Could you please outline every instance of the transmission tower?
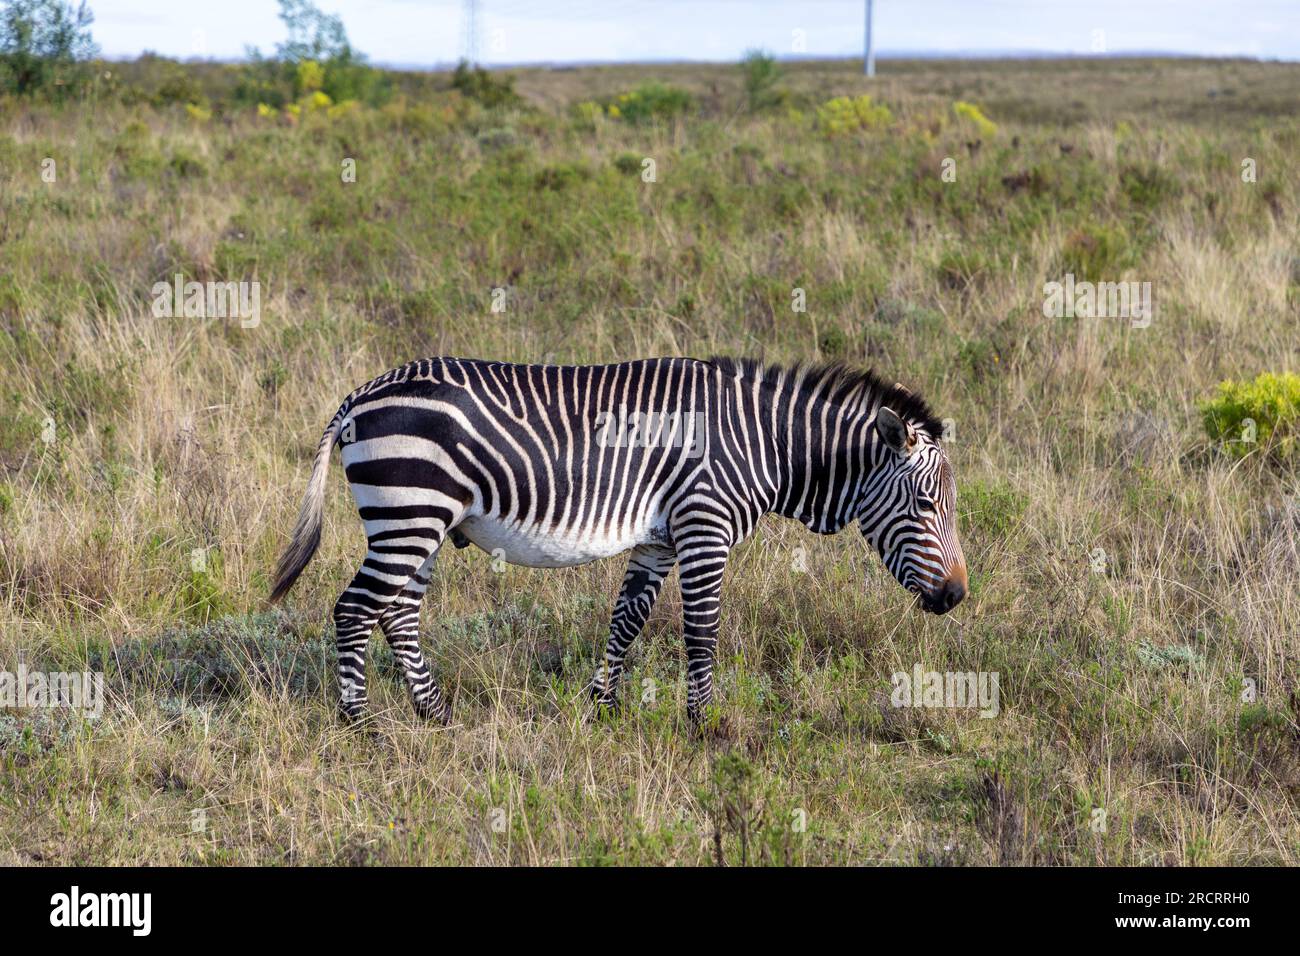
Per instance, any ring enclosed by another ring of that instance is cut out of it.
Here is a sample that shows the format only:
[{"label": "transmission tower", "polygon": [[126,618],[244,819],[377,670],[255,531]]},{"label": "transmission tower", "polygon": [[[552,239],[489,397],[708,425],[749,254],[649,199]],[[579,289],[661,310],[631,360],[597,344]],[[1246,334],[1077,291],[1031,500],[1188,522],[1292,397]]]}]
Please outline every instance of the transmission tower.
[{"label": "transmission tower", "polygon": [[479,29],[478,6],[477,0],[464,0],[463,9],[463,25],[464,29],[463,46],[464,58],[470,66],[479,66]]}]

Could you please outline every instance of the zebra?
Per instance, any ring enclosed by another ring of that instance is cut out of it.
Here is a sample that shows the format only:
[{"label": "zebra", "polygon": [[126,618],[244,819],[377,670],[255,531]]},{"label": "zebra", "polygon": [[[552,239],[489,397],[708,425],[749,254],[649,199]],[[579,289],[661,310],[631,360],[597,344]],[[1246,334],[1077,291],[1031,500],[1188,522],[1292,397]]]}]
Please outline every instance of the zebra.
[{"label": "zebra", "polygon": [[943,615],[967,593],[967,571],[956,528],[956,486],[941,440],[943,427],[923,398],[874,374],[836,363],[772,365],[749,359],[672,357],[579,367],[434,357],[395,368],[354,390],[341,404],[321,436],[298,519],[275,574],[271,603],[284,597],[318,548],[329,461],[336,443],[365,531],[369,548],[359,569],[333,607],[341,715],[352,721],[367,711],[365,650],[377,623],[402,668],[416,714],[449,724],[452,709],[430,671],[418,641],[419,608],[438,554],[448,538],[459,548],[472,544],[514,564],[540,568],[570,566],[631,552],[602,657],[588,691],[598,709],[618,709],[617,689],[629,648],[643,628],[670,569],[678,566],[687,668],[687,714],[698,727],[710,706],[724,571],[730,555],[767,512],[798,520],[814,532],[830,535],[854,521],[889,571],[925,611]]}]

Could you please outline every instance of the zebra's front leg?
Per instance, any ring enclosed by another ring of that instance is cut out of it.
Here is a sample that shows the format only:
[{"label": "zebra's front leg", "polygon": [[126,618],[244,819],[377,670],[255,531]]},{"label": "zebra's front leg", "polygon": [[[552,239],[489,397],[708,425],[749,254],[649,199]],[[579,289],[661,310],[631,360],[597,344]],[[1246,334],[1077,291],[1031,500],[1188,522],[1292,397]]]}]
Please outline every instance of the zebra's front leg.
[{"label": "zebra's front leg", "polygon": [[722,581],[730,548],[725,531],[720,530],[714,533],[703,533],[678,543],[679,569],[683,608],[683,631],[687,660],[687,713],[693,724],[700,726],[712,701],[712,679],[720,617],[720,598]]},{"label": "zebra's front leg", "polygon": [[403,671],[416,714],[423,718],[432,718],[445,725],[451,722],[450,701],[445,697],[432,675],[419,645],[419,619],[421,602],[428,585],[437,556],[436,550],[424,563],[380,618],[379,623],[392,650]]},{"label": "zebra's front leg", "polygon": [[621,678],[628,649],[643,628],[660,591],[664,579],[670,571],[675,560],[675,553],[669,548],[658,546],[639,546],[632,551],[622,587],[613,612],[604,659],[598,667],[590,688],[591,696],[598,707],[617,710],[617,686]]}]

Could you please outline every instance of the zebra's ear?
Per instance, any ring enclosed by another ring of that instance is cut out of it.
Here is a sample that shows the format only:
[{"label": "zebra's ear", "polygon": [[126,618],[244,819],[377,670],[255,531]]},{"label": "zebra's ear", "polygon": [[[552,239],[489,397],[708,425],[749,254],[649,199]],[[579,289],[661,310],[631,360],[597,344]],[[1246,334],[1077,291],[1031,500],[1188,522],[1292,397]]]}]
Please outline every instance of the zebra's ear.
[{"label": "zebra's ear", "polygon": [[913,427],[887,406],[881,406],[876,415],[875,426],[882,440],[897,453],[905,457],[910,454],[916,443],[916,434]]}]

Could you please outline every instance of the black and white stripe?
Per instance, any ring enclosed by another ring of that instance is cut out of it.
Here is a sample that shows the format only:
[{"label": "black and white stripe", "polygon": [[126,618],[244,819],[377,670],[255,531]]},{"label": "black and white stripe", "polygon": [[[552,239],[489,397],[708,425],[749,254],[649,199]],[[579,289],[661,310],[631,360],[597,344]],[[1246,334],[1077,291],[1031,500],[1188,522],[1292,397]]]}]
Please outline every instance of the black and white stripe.
[{"label": "black and white stripe", "polygon": [[671,566],[679,566],[688,670],[688,713],[697,721],[710,701],[723,576],[728,556],[768,511],[796,519],[819,533],[833,533],[855,520],[895,577],[929,610],[942,614],[962,599],[967,578],[955,528],[955,483],[939,439],[941,426],[921,399],[868,373],[832,366],[780,368],[739,360],[671,358],[568,368],[435,357],[392,370],[349,394],[324,432],[293,538],[277,570],[273,602],[289,590],[317,547],[330,451],[336,442],[367,533],[368,550],[360,569],[334,607],[342,712],[355,718],[366,704],[365,652],[370,633],[378,623],[402,665],[418,712],[445,721],[451,714],[418,645],[418,609],[439,550],[447,537],[460,547],[472,543],[513,563],[537,567],[570,566],[628,551],[632,552],[592,691],[597,702],[612,707],[628,648],[641,630]]}]

